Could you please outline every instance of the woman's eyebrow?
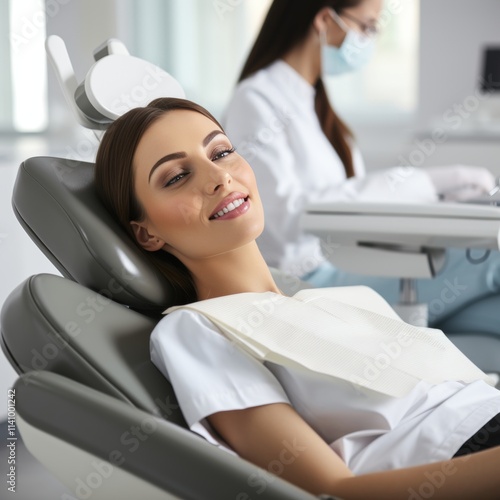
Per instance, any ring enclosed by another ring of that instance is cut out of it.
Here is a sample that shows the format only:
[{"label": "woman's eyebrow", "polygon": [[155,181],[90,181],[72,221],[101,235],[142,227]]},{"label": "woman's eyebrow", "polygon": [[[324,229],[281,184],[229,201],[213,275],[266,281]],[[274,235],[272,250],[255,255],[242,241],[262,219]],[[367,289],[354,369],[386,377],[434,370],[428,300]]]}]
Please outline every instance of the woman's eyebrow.
[{"label": "woman's eyebrow", "polygon": [[184,158],[186,157],[186,153],[184,152],[179,152],[175,153],[169,154],[159,159],[153,166],[150,171],[148,182],[149,182],[153,173],[160,165],[164,163],[172,160]]},{"label": "woman's eyebrow", "polygon": [[220,130],[214,130],[207,135],[203,141],[203,147],[206,147],[214,137],[220,134],[224,135],[224,133]]},{"label": "woman's eyebrow", "polygon": [[[166,162],[177,159],[181,159],[186,157],[186,152],[178,152],[176,153],[172,153],[165,156],[161,158],[155,163],[150,171],[148,182],[149,182],[153,173],[157,167]],[[203,147],[206,147],[213,139],[215,137],[220,134],[225,135],[221,130],[214,130],[205,137],[202,142]]]}]

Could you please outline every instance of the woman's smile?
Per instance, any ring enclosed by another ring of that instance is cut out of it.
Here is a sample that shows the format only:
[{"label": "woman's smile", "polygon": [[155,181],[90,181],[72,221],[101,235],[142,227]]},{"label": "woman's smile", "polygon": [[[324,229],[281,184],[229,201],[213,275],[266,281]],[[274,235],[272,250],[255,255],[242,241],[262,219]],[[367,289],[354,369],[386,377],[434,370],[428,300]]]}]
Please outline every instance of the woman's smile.
[{"label": "woman's smile", "polygon": [[250,207],[249,196],[239,192],[235,192],[228,195],[219,203],[209,219],[210,220],[224,220],[236,218],[248,211]]}]

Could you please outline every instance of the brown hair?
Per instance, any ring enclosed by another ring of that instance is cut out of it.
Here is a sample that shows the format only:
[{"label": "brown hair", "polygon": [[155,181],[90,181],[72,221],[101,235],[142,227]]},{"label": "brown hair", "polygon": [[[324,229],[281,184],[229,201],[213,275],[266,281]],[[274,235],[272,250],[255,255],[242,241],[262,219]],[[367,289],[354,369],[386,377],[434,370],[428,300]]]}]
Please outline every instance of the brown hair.
[{"label": "brown hair", "polygon": [[[364,0],[274,0],[268,12],[261,29],[245,63],[239,79],[241,81],[284,56],[291,49],[305,38],[317,13],[324,7],[330,7],[340,14],[344,9],[358,6]],[[354,176],[354,170],[351,147],[348,140],[353,137],[352,132],[334,111],[328,99],[323,80],[319,78],[315,85],[315,110],[324,133],[344,164],[347,178]]]},{"label": "brown hair", "polygon": [[174,256],[162,250],[154,252],[145,251],[137,242],[129,222],[143,220],[144,212],[135,195],[134,184],[133,158],[138,144],[146,130],[158,119],[166,113],[175,110],[188,110],[197,112],[205,116],[222,128],[218,121],[204,108],[188,100],[173,98],[160,98],[153,101],[147,106],[132,109],[112,123],[102,138],[96,157],[95,168],[95,184],[97,192],[106,207],[114,216],[134,242],[171,285],[174,292],[175,304],[182,304],[192,302],[197,300],[196,292],[193,279],[188,269]]}]

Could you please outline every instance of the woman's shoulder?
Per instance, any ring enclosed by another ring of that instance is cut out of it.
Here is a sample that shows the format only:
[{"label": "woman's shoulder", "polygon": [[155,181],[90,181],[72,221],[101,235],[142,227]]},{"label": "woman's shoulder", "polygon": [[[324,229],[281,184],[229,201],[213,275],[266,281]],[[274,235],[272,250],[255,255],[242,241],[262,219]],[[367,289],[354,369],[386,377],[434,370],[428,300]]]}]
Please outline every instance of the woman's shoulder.
[{"label": "woman's shoulder", "polygon": [[166,314],[157,324],[153,330],[151,336],[152,339],[160,337],[168,336],[172,338],[187,331],[192,332],[193,335],[200,335],[213,333],[217,333],[217,327],[201,313],[195,310],[180,308]]}]

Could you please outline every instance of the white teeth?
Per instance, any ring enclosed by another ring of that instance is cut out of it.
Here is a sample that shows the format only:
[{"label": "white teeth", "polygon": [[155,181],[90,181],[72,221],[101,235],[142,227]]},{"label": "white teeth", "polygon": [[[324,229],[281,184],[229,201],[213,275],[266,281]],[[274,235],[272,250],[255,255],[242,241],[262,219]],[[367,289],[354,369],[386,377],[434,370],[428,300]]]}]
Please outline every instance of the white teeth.
[{"label": "white teeth", "polygon": [[235,209],[244,203],[244,199],[242,198],[229,203],[228,205],[214,215],[213,218],[217,218]]}]

